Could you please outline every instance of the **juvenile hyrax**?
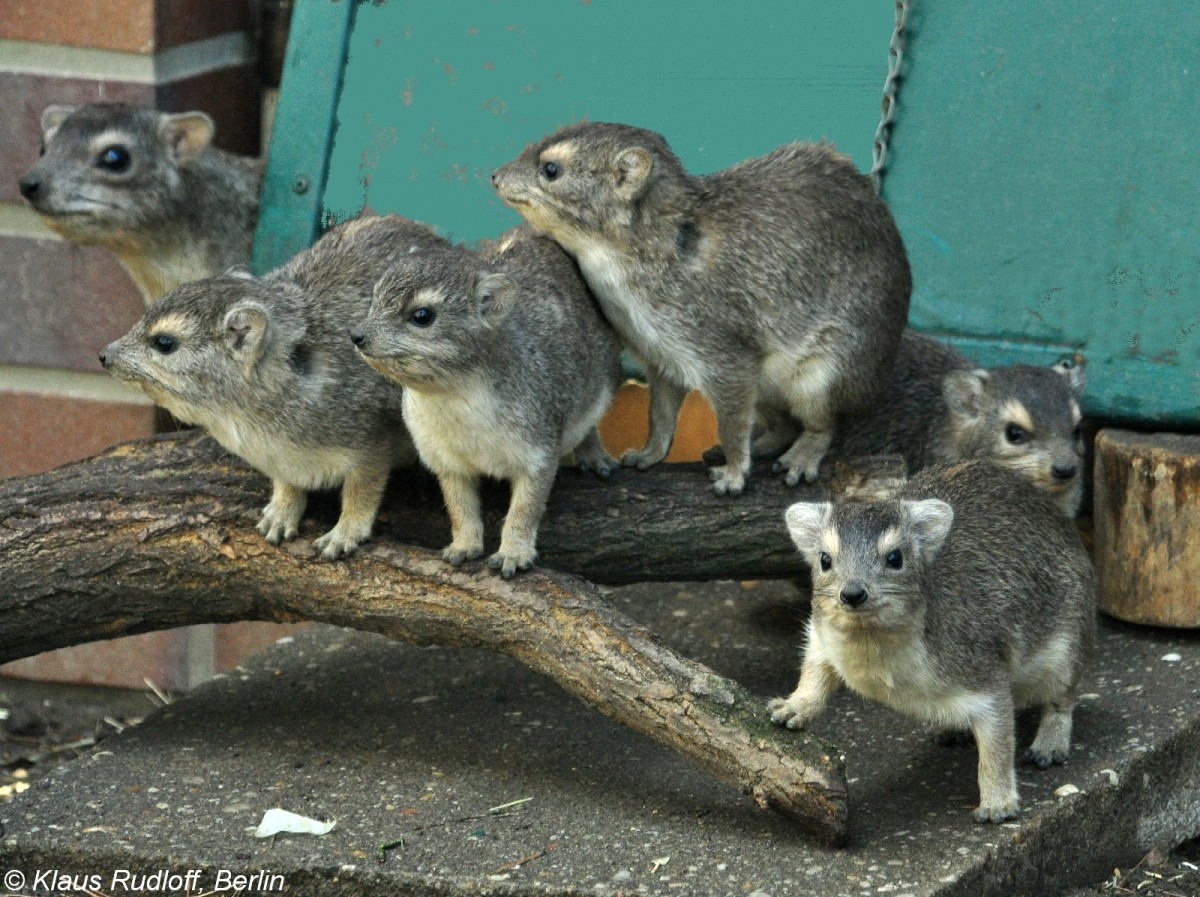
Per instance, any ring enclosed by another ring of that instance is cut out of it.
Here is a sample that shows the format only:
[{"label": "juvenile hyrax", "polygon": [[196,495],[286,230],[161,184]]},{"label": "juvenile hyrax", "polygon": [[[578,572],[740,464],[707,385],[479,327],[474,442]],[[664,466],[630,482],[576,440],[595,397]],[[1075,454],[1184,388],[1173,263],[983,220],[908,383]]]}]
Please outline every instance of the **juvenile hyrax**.
[{"label": "juvenile hyrax", "polygon": [[395,265],[380,281],[370,313],[350,336],[370,365],[404,387],[404,416],[422,460],[439,478],[451,521],[452,541],[442,555],[453,566],[482,555],[484,546],[478,482],[481,475],[512,481],[512,496],[498,551],[487,562],[507,578],[534,565],[537,530],[562,456],[573,450],[580,467],[606,477],[614,462],[607,454],[595,429],[620,381],[619,346],[568,256],[550,240],[520,231],[481,253],[458,250],[414,256]]},{"label": "juvenile hyrax", "polygon": [[114,251],[148,303],[184,282],[219,274],[231,266],[250,262],[263,168],[260,160],[234,155],[211,146],[215,124],[202,111],[171,114],[115,103],[95,103],[80,107],[50,106],[42,113],[43,156],[19,181],[20,191],[51,229],[72,242],[105,245]]},{"label": "juvenile hyrax", "polygon": [[977,821],[1001,822],[1017,814],[1019,803],[1014,766],[1014,710],[1028,706],[1041,706],[1041,723],[1026,758],[1041,767],[1067,760],[1075,693],[1094,628],[1096,589],[1092,565],[1072,524],[1048,496],[1022,476],[987,462],[971,462],[929,470],[910,480],[892,500],[794,504],[786,514],[788,530],[813,571],[813,604],[799,683],[793,694],[769,704],[773,722],[799,729],[817,716],[841,682],[864,696],[942,728],[970,729],[979,747]]},{"label": "juvenile hyrax", "polygon": [[342,487],[342,513],[335,527],[314,543],[328,560],[352,552],[370,534],[391,466],[416,462],[416,454],[402,424],[401,390],[363,365],[347,334],[368,311],[375,282],[396,259],[449,244],[424,226],[395,216],[359,219],[337,227],[284,266],[258,279],[242,269],[180,286],[154,303],[130,333],[107,347],[99,359],[113,375],[136,386],[182,421],[204,427],[221,445],[273,479],[273,494],[257,528],[275,545],[296,535],[309,490]]},{"label": "juvenile hyrax", "polygon": [[[690,176],[660,134],[620,124],[584,122],[569,126],[531,147],[492,175],[500,197],[537,229],[553,237],[574,256],[605,313],[629,348],[643,359],[651,392],[650,434],[645,447],[622,460],[646,469],[667,455],[685,389],[698,388],[714,407],[726,463],[711,470],[717,494],[741,493],[752,456],[782,453],[776,470],[786,470],[789,485],[814,477],[839,421],[865,413],[882,396],[908,308],[912,280],[903,244],[888,210],[850,160],[825,144],[792,144],[707,176]],[[764,430],[751,447],[751,429],[756,417]]]},{"label": "juvenile hyrax", "polygon": [[1081,499],[1083,442],[1080,433],[1081,412],[1079,402],[1087,383],[1083,365],[1066,362],[1044,367],[1021,364],[982,370],[953,348],[934,339],[906,330],[901,340],[886,396],[872,412],[850,425],[835,440],[830,452],[843,457],[888,453],[904,455],[910,474],[933,464],[950,464],[966,460],[989,460],[1023,474],[1054,498],[1069,517],[1077,515]]}]

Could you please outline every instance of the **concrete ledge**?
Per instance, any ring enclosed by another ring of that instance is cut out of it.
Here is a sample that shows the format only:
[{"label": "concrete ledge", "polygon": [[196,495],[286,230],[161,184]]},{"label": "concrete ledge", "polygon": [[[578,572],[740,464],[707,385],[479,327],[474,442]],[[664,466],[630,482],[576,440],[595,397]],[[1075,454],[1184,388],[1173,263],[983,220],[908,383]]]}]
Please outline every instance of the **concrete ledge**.
[{"label": "concrete ledge", "polygon": [[[312,629],[186,697],[0,808],[2,865],[32,878],[39,869],[101,876],[107,894],[113,870],[200,870],[200,890],[214,885],[216,870],[280,874],[289,894],[386,894],[897,895],[1051,894],[1097,880],[1158,844],[1176,843],[1200,833],[1200,640],[1193,634],[1104,626],[1076,719],[1076,747],[1066,767],[1018,772],[1025,809],[1018,824],[984,827],[970,821],[976,796],[974,748],[940,748],[908,720],[842,692],[815,729],[846,749],[850,779],[852,844],[840,852],[812,845],[788,824],[647,740],[616,726],[508,658],[468,650],[422,649],[342,630]],[[679,649],[766,696],[790,690],[797,675],[800,594],[787,584],[723,585],[632,587],[612,598]],[[255,840],[252,829],[272,806],[338,822],[330,835]],[[252,891],[276,894],[280,882],[261,875]],[[1032,715],[1019,726],[1022,747],[1032,735]],[[378,845],[401,840],[381,864]],[[1059,799],[1053,793],[1069,783],[1080,793]],[[497,814],[488,808],[526,800]]]}]

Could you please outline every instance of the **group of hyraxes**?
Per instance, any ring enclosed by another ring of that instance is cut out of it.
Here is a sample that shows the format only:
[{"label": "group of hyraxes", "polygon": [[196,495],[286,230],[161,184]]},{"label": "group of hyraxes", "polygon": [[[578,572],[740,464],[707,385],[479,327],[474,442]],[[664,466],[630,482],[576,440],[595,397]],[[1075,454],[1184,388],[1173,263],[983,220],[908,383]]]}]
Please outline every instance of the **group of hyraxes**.
[{"label": "group of hyraxes", "polygon": [[420,460],[438,476],[451,521],[452,541],[442,555],[453,565],[481,556],[485,547],[478,486],[483,475],[512,481],[512,498],[492,567],[507,578],[535,563],[537,530],[561,455],[572,452],[580,466],[606,477],[614,465],[595,430],[621,378],[618,351],[624,346],[642,360],[650,389],[650,437],[621,461],[644,470],[667,456],[684,392],[698,389],[715,409],[723,462],[710,470],[717,495],[741,494],[754,457],[772,457],[789,485],[815,478],[824,456],[899,453],[914,477],[889,499],[794,504],[786,526],[813,570],[814,603],[799,686],[771,707],[774,722],[797,728],[814,718],[839,683],[947,730],[970,730],[979,745],[980,820],[1001,821],[1017,813],[1012,712],[1027,703],[1042,707],[1042,723],[1027,757],[1042,766],[1066,759],[1072,706],[1094,614],[1093,571],[1070,521],[1080,505],[1080,366],[978,368],[951,347],[905,329],[912,282],[904,246],[888,209],[851,162],[828,145],[795,143],[712,174],[691,176],[660,134],[621,124],[585,122],[562,128],[493,173],[494,189],[528,224],[475,249],[452,244],[429,227],[393,215],[348,221],[264,278],[227,265],[248,260],[261,169],[211,147],[212,123],[202,114],[167,115],[116,105],[46,111],[43,159],[20,180],[21,191],[53,228],[71,239],[112,245],[148,299],[143,320],[101,354],[103,366],[271,477],[274,490],[258,527],[272,543],[295,536],[309,489],[342,487],[342,516],[315,545],[330,560],[350,552],[369,536],[391,466]]}]

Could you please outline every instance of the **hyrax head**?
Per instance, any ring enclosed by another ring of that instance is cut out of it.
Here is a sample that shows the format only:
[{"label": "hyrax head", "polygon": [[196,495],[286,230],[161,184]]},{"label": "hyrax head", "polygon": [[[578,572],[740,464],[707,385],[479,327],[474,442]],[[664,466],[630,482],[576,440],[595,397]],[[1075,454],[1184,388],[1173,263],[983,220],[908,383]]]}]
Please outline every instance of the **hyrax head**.
[{"label": "hyrax head", "polygon": [[526,149],[517,158],[496,170],[491,177],[500,197],[536,229],[550,235],[570,250],[577,248],[580,240],[600,234],[615,235],[631,224],[645,195],[654,188],[678,183],[687,177],[679,160],[660,134],[628,125],[586,121],[566,127]]},{"label": "hyrax head", "polygon": [[1056,499],[1072,517],[1077,510],[1080,493],[1083,445],[1079,427],[1082,416],[1079,402],[1087,385],[1084,365],[1064,361],[1048,367],[1016,365],[988,370],[958,371],[947,374],[943,381],[943,391],[950,417],[950,436],[960,459],[990,460],[1022,474]]},{"label": "hyrax head", "polygon": [[509,275],[491,270],[471,254],[459,249],[413,254],[392,266],[377,283],[368,317],[351,331],[350,338],[366,362],[386,377],[413,389],[437,390],[456,387],[479,368],[494,344],[494,332],[518,299],[519,287]]},{"label": "hyrax head", "polygon": [[872,628],[891,629],[910,625],[920,620],[930,568],[949,534],[955,517],[950,505],[938,499],[912,500],[889,499],[876,501],[802,502],[791,506],[785,514],[790,536],[812,569],[814,611],[841,629]]},{"label": "hyrax head", "polygon": [[123,235],[148,231],[178,212],[176,198],[181,186],[180,170],[194,162],[210,144],[215,129],[211,118],[202,112],[168,114],[122,104],[96,103],[80,107],[50,106],[42,114],[42,157],[19,181],[20,192],[55,231],[73,242],[119,244]]},{"label": "hyrax head", "polygon": [[249,398],[268,391],[265,357],[295,342],[278,310],[278,291],[296,289],[293,285],[259,280],[239,266],[218,277],[186,283],[157,300],[128,334],[108,345],[100,355],[101,364],[114,376],[137,387],[180,420],[205,426],[214,414],[238,414],[246,409]]}]

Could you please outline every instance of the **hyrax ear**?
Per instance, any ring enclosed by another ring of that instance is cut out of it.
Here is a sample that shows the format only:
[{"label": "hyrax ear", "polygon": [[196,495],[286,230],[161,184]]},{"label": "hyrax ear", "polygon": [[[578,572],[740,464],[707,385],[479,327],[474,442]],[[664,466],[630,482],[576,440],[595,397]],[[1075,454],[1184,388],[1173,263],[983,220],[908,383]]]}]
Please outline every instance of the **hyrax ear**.
[{"label": "hyrax ear", "polygon": [[973,420],[979,417],[982,412],[983,400],[990,378],[989,373],[982,368],[971,371],[957,371],[949,373],[943,378],[942,387],[943,395],[951,413],[957,417]]},{"label": "hyrax ear", "polygon": [[45,108],[41,117],[42,142],[48,143],[66,119],[75,111],[77,107],[60,105],[52,105]]},{"label": "hyrax ear", "polygon": [[477,278],[474,290],[474,297],[478,311],[488,322],[497,323],[505,316],[515,302],[519,291],[516,283],[508,274],[498,273],[484,273]]},{"label": "hyrax ear", "polygon": [[917,501],[908,500],[903,503],[908,519],[908,523],[914,535],[914,539],[924,553],[930,556],[934,555],[940,550],[951,530],[954,514],[952,507],[946,502],[936,499],[928,499]]},{"label": "hyrax ear", "polygon": [[1087,384],[1086,369],[1086,363],[1080,359],[1062,359],[1051,367],[1066,379],[1073,397],[1077,402],[1081,399]]},{"label": "hyrax ear", "polygon": [[653,156],[642,147],[631,147],[620,152],[615,159],[613,167],[616,180],[617,193],[625,199],[631,199],[637,196],[645,186],[653,167]]},{"label": "hyrax ear", "polygon": [[206,113],[196,111],[183,113],[162,115],[159,124],[159,139],[173,160],[180,165],[187,165],[196,159],[210,144],[215,132],[214,122]]},{"label": "hyrax ear", "polygon": [[790,536],[800,552],[806,557],[810,557],[820,551],[823,532],[826,526],[833,506],[828,502],[800,502],[789,507],[784,515]]},{"label": "hyrax ear", "polygon": [[247,264],[239,264],[230,267],[223,273],[223,277],[245,280],[254,280],[255,276]]},{"label": "hyrax ear", "polygon": [[262,354],[266,347],[269,325],[269,317],[266,308],[257,302],[246,301],[233,306],[226,314],[224,321],[224,339],[231,352],[245,364],[253,364]]}]

